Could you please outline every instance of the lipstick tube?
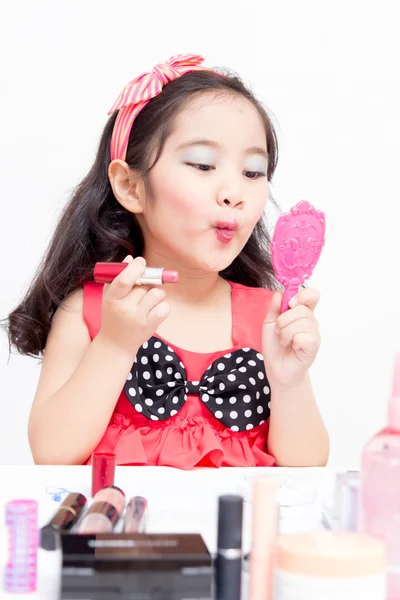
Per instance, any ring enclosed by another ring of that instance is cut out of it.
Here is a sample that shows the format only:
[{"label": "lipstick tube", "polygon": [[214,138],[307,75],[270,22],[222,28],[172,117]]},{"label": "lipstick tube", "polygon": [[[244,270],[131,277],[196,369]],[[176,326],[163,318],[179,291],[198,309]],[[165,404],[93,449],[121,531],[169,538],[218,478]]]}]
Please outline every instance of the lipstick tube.
[{"label": "lipstick tube", "polygon": [[79,493],[70,493],[64,500],[51,520],[41,530],[41,546],[46,550],[55,550],[57,546],[58,540],[57,535],[62,532],[69,531],[78,520],[87,503],[86,497]]},{"label": "lipstick tube", "polygon": [[[177,283],[179,280],[179,275],[177,271],[160,268],[146,267],[142,276],[136,280],[135,285],[162,285],[166,283]],[[97,262],[94,268],[93,277],[96,282],[101,283],[110,283],[126,268],[129,263],[121,262]]]},{"label": "lipstick tube", "polygon": [[241,600],[242,548],[243,497],[236,495],[224,495],[219,498],[218,523],[218,532],[216,568],[216,600]]},{"label": "lipstick tube", "polygon": [[92,456],[92,498],[96,495],[98,491],[105,487],[111,486],[114,484],[116,460],[116,457],[114,453],[107,453],[95,452]]}]

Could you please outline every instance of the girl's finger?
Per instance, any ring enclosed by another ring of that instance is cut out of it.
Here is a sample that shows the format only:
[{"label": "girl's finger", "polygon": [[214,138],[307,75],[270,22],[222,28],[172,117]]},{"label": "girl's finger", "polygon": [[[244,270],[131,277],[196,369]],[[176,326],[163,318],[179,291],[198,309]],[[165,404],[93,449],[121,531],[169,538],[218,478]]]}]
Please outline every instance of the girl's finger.
[{"label": "girl's finger", "polygon": [[145,260],[141,257],[134,259],[131,257],[127,257],[124,262],[128,262],[128,266],[111,282],[106,293],[107,293],[107,300],[113,300],[120,299],[126,296],[131,291],[134,286],[136,281],[143,273],[146,265]]},{"label": "girl's finger", "polygon": [[320,300],[320,295],[319,291],[314,288],[306,288],[301,290],[294,296],[292,298],[289,303],[289,307],[292,308],[299,305],[303,305],[308,307],[312,311],[314,311]]},{"label": "girl's finger", "polygon": [[304,333],[305,334],[311,334],[318,338],[319,338],[319,329],[317,325],[309,319],[303,318],[296,321],[288,325],[283,329],[279,332],[280,342],[283,347],[287,347],[291,345],[293,341],[295,335]]},{"label": "girl's finger", "polygon": [[283,329],[289,325],[301,319],[307,319],[317,325],[317,321],[313,313],[310,308],[304,305],[300,305],[296,307],[287,311],[278,317],[277,324],[276,322],[277,332]]},{"label": "girl's finger", "polygon": [[143,296],[138,304],[138,312],[142,314],[146,319],[149,313],[154,307],[165,299],[166,295],[165,291],[159,287],[147,288],[147,292]]},{"label": "girl's finger", "polygon": [[164,300],[162,300],[155,305],[149,312],[147,317],[147,321],[148,325],[156,331],[158,327],[167,317],[170,313],[170,307],[168,303]]},{"label": "girl's finger", "polygon": [[320,338],[308,333],[299,333],[294,336],[292,344],[294,350],[298,356],[302,355],[306,358],[312,359],[313,360],[317,354],[320,344]]}]

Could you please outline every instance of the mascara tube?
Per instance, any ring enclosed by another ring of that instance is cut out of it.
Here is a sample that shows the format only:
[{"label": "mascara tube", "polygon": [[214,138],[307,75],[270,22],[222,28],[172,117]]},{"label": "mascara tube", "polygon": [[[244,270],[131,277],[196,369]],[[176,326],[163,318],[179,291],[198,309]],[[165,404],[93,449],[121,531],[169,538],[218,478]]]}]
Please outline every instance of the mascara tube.
[{"label": "mascara tube", "polygon": [[240,600],[241,596],[242,550],[243,498],[238,495],[225,495],[219,497],[218,520],[218,533],[216,567],[216,600]]}]

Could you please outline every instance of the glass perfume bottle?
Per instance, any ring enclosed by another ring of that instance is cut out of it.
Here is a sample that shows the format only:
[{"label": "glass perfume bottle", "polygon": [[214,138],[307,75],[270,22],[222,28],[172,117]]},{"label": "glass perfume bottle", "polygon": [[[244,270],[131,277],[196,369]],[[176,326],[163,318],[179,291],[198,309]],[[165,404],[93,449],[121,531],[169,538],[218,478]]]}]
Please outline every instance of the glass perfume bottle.
[{"label": "glass perfume bottle", "polygon": [[400,594],[400,353],[395,359],[392,394],[389,401],[388,414],[388,425],[369,440],[363,451],[361,465],[359,517],[359,529],[381,539],[385,542],[387,555],[387,600],[400,600]]}]

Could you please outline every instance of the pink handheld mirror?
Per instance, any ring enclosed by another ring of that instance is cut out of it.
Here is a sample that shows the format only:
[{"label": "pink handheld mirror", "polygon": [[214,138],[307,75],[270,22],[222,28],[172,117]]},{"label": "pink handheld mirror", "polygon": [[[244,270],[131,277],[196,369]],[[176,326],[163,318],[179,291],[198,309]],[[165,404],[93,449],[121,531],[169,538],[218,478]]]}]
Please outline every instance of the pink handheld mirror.
[{"label": "pink handheld mirror", "polygon": [[301,201],[287,213],[282,214],[277,221],[271,245],[272,262],[276,278],[285,288],[282,303],[281,313],[288,311],[290,300],[298,291],[301,284],[311,276],[312,272],[318,261],[325,242],[325,216],[323,212],[316,209],[305,200]]}]

